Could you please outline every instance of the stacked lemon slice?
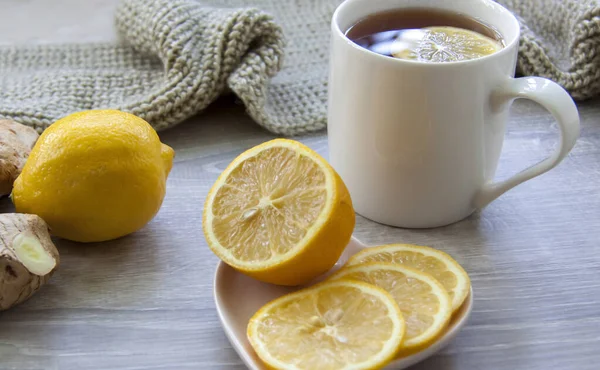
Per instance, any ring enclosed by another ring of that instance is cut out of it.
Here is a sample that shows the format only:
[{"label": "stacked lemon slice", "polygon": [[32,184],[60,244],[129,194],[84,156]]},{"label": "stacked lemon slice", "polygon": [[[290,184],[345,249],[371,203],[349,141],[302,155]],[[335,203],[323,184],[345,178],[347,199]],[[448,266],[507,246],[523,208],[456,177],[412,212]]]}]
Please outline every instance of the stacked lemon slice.
[{"label": "stacked lemon slice", "polygon": [[258,311],[252,318],[248,326],[248,339],[261,359],[273,368],[284,369],[378,369],[396,357],[404,356],[426,348],[442,335],[454,312],[460,308],[470,290],[470,280],[463,268],[447,254],[429,247],[403,244],[393,244],[365,249],[352,257],[346,265],[323,282],[270,302]]}]

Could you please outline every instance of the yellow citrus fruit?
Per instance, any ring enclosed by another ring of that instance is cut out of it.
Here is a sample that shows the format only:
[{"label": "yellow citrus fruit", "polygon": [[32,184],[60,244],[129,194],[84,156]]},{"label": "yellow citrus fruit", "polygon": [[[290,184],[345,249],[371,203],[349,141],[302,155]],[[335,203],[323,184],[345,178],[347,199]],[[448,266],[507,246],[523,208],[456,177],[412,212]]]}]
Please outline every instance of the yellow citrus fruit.
[{"label": "yellow citrus fruit", "polygon": [[123,236],[138,230],[153,218],[161,206],[165,193],[165,183],[172,166],[174,151],[169,147],[161,143],[157,134],[147,122],[137,116],[116,110],[92,110],[72,114],[57,121],[42,133],[30,154],[21,174],[15,181],[12,196],[17,212],[38,215],[47,222],[53,234],[63,238],[81,242],[93,242],[109,240]]},{"label": "yellow citrus fruit", "polygon": [[392,45],[392,55],[397,58],[404,59],[415,60],[423,62],[451,62],[475,59],[492,54],[502,49],[502,44],[498,41],[482,34],[470,30],[454,27],[445,26],[441,27],[428,27],[417,30],[411,33],[411,37],[401,38],[397,39]]},{"label": "yellow citrus fruit", "polygon": [[350,240],[355,221],[355,215],[347,188],[332,167],[318,154],[301,143],[292,140],[276,139],[251,148],[234,159],[219,177],[211,189],[205,202],[203,218],[203,228],[206,240],[212,251],[227,264],[240,271],[259,280],[280,285],[297,285],[306,283],[330,269],[336,262]]},{"label": "yellow citrus fruit", "polygon": [[402,347],[406,349],[421,348],[431,344],[446,327],[452,314],[452,308],[450,299],[444,287],[432,276],[423,272],[397,264],[386,262],[371,262],[362,264],[344,267],[330,277],[329,280],[349,279],[362,281],[382,288],[391,294],[399,305],[406,323],[406,337]]},{"label": "yellow citrus fruit", "polygon": [[247,328],[247,336],[256,353],[268,366],[278,369],[357,369],[377,369],[382,367],[394,357],[402,343],[405,331],[405,324],[400,309],[391,296],[382,289],[362,282],[342,280],[322,283],[281,297],[263,306],[251,319]]},{"label": "yellow citrus fruit", "polygon": [[375,247],[367,248],[352,256],[347,263],[347,265],[354,265],[366,262],[391,262],[396,263],[422,271],[431,275],[442,284],[447,291],[451,299],[453,311],[455,311],[462,305],[470,290],[470,280],[468,275],[462,267],[450,256],[444,252],[430,247],[405,244],[391,244]]}]

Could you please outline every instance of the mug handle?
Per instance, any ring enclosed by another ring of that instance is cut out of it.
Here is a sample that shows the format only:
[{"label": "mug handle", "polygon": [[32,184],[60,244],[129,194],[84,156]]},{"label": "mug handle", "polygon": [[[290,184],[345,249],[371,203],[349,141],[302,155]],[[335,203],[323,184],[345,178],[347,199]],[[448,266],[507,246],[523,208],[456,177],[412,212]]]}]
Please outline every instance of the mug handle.
[{"label": "mug handle", "polygon": [[509,80],[495,90],[492,94],[491,106],[493,110],[505,109],[506,105],[518,98],[525,98],[537,102],[551,113],[556,120],[560,129],[560,144],[550,157],[518,173],[505,181],[487,183],[476,195],[474,201],[474,207],[479,209],[483,208],[507,191],[522,183],[546,172],[558,165],[574,146],[580,132],[579,117],[577,107],[568,93],[559,85],[547,79],[536,77],[523,77]]}]

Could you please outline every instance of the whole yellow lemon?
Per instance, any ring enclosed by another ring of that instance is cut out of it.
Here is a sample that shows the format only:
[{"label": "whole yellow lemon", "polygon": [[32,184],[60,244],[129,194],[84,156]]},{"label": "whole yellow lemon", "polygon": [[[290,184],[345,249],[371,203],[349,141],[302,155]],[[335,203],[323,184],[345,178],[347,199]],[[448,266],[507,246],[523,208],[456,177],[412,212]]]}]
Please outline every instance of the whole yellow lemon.
[{"label": "whole yellow lemon", "polygon": [[147,122],[135,115],[115,110],[93,110],[75,113],[58,120],[42,133],[34,147],[20,175],[15,181],[12,196],[17,212],[38,215],[47,222],[53,235],[74,241],[85,242],[105,241],[129,234],[141,228],[151,220],[161,207],[166,189],[166,179],[172,167],[174,152],[172,148],[161,143],[157,134]]}]

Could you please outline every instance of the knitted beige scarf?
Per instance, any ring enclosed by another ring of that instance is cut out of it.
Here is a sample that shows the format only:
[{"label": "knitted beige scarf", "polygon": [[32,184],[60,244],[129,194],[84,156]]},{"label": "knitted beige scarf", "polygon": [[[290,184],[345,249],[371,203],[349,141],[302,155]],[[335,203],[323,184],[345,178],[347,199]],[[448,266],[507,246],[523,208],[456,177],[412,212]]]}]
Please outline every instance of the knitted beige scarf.
[{"label": "knitted beige scarf", "polygon": [[[269,131],[283,135],[293,135],[323,129],[326,125],[329,25],[332,13],[341,0],[216,0],[212,1],[176,0],[123,0],[115,12],[116,23],[121,39],[120,44],[49,45],[0,47],[0,118],[12,119],[42,130],[56,120],[72,112],[90,109],[113,108],[130,112],[148,120],[157,131],[168,128],[203,110],[223,92],[232,91],[243,101],[250,116]],[[600,5],[598,0],[500,0],[519,17],[523,29],[518,64],[519,74],[543,76],[558,82],[576,99],[581,100],[600,94]]]}]

